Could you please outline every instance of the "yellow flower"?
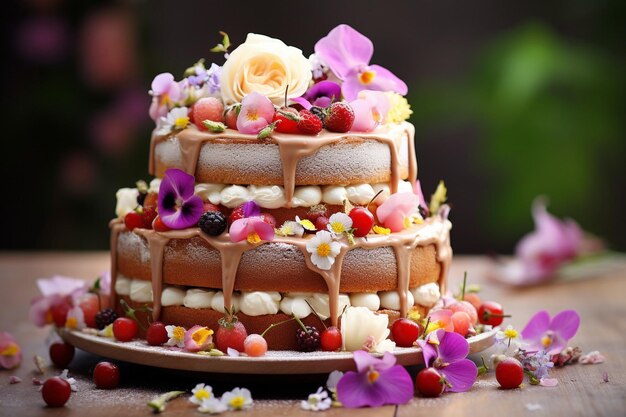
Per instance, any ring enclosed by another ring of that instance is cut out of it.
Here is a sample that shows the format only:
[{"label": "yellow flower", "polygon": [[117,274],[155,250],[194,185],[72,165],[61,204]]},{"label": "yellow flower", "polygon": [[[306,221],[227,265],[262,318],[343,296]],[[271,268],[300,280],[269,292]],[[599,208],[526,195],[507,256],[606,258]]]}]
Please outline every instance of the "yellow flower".
[{"label": "yellow flower", "polygon": [[387,115],[387,123],[399,123],[408,119],[413,112],[406,98],[397,93],[391,92],[386,93],[389,100],[390,105],[390,109]]},{"label": "yellow flower", "polygon": [[373,226],[373,231],[377,234],[385,235],[389,235],[391,232],[392,231],[388,228],[383,227],[378,225],[374,225],[376,226]]}]

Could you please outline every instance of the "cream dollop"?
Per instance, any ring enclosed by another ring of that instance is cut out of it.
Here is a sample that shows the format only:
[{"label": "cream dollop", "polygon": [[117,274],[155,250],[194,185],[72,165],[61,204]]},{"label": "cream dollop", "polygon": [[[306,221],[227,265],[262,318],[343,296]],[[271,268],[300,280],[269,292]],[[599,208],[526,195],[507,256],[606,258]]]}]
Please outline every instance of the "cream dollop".
[{"label": "cream dollop", "polygon": [[194,193],[200,197],[203,201],[207,201],[213,204],[217,205],[221,204],[221,192],[226,186],[222,184],[200,183],[195,185]]},{"label": "cream dollop", "polygon": [[215,294],[215,291],[207,291],[203,289],[197,288],[188,289],[183,300],[183,304],[185,307],[197,309],[207,308],[211,308],[213,298]]},{"label": "cream dollop", "polygon": [[255,91],[267,97],[276,105],[284,105],[285,90],[287,90],[287,98],[299,97],[306,91],[312,78],[310,63],[303,55],[301,50],[287,45],[280,40],[257,34],[249,33],[244,43],[231,52],[220,72],[220,82],[222,98],[226,104],[241,102],[244,97]]},{"label": "cream dollop", "polygon": [[360,205],[364,205],[371,201],[375,194],[373,187],[369,184],[360,184],[356,185],[347,186],[346,189],[347,196],[349,201],[355,204]]},{"label": "cream dollop", "polygon": [[[400,297],[397,291],[385,291],[378,294],[380,298],[380,303],[383,308],[394,310],[400,310]],[[412,293],[409,290],[407,293],[407,308],[413,307],[414,303],[414,298]]]},{"label": "cream dollop", "polygon": [[376,311],[380,309],[380,297],[375,293],[351,293],[350,296],[350,302],[352,306],[365,307],[372,311]]},{"label": "cream dollop", "polygon": [[312,311],[305,299],[310,296],[310,294],[288,293],[283,298],[280,303],[280,309],[283,313],[287,315],[292,315],[301,318],[307,317]]},{"label": "cream dollop", "polygon": [[250,199],[254,201],[261,207],[270,209],[274,209],[282,207],[286,205],[286,201],[283,187],[275,185],[266,186],[256,185],[249,185],[248,190]]},{"label": "cream dollop", "polygon": [[328,204],[339,205],[343,204],[344,201],[347,200],[347,192],[345,186],[325,186],[322,191],[323,193],[322,198],[324,202]]},{"label": "cream dollop", "polygon": [[276,314],[279,309],[279,305],[281,298],[280,292],[269,292],[255,291],[253,292],[242,292],[239,301],[239,307],[240,311],[249,316],[256,316],[268,314]]},{"label": "cream dollop", "polygon": [[291,202],[293,207],[311,207],[318,204],[322,201],[322,192],[320,187],[312,185],[310,186],[301,186],[295,188],[293,197]]},{"label": "cream dollop", "polygon": [[150,181],[149,186],[148,192],[151,193],[158,193],[159,191],[160,186],[161,182],[161,179],[157,178],[155,178]]},{"label": "cream dollop", "polygon": [[131,300],[137,302],[147,303],[153,301],[152,285],[151,281],[132,279],[130,286],[130,291],[129,295]]},{"label": "cream dollop", "polygon": [[183,302],[186,292],[185,290],[177,287],[169,286],[162,289],[161,300],[161,305],[165,307],[170,306],[179,306],[183,305]]},{"label": "cream dollop", "polygon": [[118,218],[123,218],[127,214],[135,209],[138,205],[137,198],[139,194],[138,190],[135,188],[120,188],[116,193],[116,200],[117,198],[116,208],[115,212]]},{"label": "cream dollop", "polygon": [[382,192],[378,195],[374,201],[375,203],[379,205],[386,201],[390,195],[390,188],[388,183],[379,183],[371,185],[375,194],[382,190]]},{"label": "cream dollop", "polygon": [[429,283],[413,289],[411,291],[417,304],[427,307],[432,307],[440,299],[441,295],[439,287],[437,283]]},{"label": "cream dollop", "polygon": [[365,307],[348,307],[345,311],[341,318],[341,329],[343,349],[349,351],[354,351],[362,349],[366,343],[376,352],[391,350],[395,347],[395,343],[386,340],[390,332],[388,328],[389,320],[387,314],[376,314]]},{"label": "cream dollop", "polygon": [[[318,315],[324,320],[330,317],[329,300],[328,294],[322,293],[314,293],[305,299],[307,300]],[[338,301],[338,312],[343,311],[344,307],[350,306],[350,299],[348,295],[344,294],[339,294]]]},{"label": "cream dollop", "polygon": [[229,208],[234,208],[250,200],[250,196],[247,188],[239,185],[231,185],[226,187],[222,190],[220,194],[221,200],[221,204]]},{"label": "cream dollop", "polygon": [[[211,308],[217,311],[226,313],[224,303],[224,295],[222,291],[216,292],[211,301]],[[239,299],[240,297],[238,293],[232,293],[232,305],[231,307],[238,311],[240,306]]]},{"label": "cream dollop", "polygon": [[115,292],[119,295],[126,296],[130,295],[131,281],[132,280],[124,276],[122,276],[118,274],[115,284]]}]

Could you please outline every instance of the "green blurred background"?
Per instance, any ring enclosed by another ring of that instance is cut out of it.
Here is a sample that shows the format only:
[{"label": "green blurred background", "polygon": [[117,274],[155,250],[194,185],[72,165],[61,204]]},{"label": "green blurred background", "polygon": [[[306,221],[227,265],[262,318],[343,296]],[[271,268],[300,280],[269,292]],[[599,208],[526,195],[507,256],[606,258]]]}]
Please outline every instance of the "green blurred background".
[{"label": "green blurred background", "polygon": [[152,122],[147,115],[149,82],[159,72],[173,72],[179,79],[184,69],[202,56],[221,65],[223,58],[208,51],[219,39],[218,30],[227,31],[235,45],[244,41],[247,32],[268,34],[311,54],[314,43],[338,23],[348,23],[372,39],[376,48],[372,62],[388,67],[407,82],[413,111],[420,175],[426,195],[432,193],[439,179],[445,179],[453,209],[453,244],[457,253],[511,252],[518,238],[533,227],[529,206],[536,195],[546,195],[555,214],[576,219],[583,228],[606,239],[611,249],[626,250],[625,191],[626,121],[624,1],[599,0],[501,2],[497,0],[346,2],[317,0],[313,2],[117,1],[22,0],[3,5],[2,24],[2,176],[6,199],[2,205],[2,249],[107,249],[109,220],[114,216],[115,191],[147,176],[148,145]]}]

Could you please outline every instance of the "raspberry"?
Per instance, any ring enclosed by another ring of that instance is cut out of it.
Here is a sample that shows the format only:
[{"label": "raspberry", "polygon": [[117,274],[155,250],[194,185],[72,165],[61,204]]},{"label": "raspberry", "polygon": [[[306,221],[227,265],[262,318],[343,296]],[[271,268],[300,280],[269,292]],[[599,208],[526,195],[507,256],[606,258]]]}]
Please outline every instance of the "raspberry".
[{"label": "raspberry", "polygon": [[330,131],[342,133],[347,132],[350,130],[354,122],[355,117],[354,112],[350,105],[345,102],[336,102],[331,105],[324,123],[325,128]]},{"label": "raspberry", "polygon": [[303,134],[308,134],[313,135],[317,134],[322,130],[323,126],[322,121],[316,116],[307,110],[304,109],[299,112],[300,119],[297,124],[298,130]]},{"label": "raspberry", "polygon": [[202,231],[211,236],[217,236],[224,232],[226,228],[227,224],[226,217],[221,212],[217,211],[208,211],[201,216],[198,225]]},{"label": "raspberry", "polygon": [[222,101],[214,97],[205,97],[200,99],[193,105],[192,110],[194,122],[199,130],[203,131],[207,130],[202,121],[208,120],[216,122],[222,122],[223,118],[224,107]]},{"label": "raspberry", "polygon": [[112,324],[118,317],[117,313],[115,313],[112,309],[108,308],[102,310],[96,314],[95,319],[97,329],[101,330],[110,324]]},{"label": "raspberry", "polygon": [[275,113],[272,122],[280,121],[276,125],[275,131],[283,133],[299,133],[298,122],[299,117],[298,113],[295,109],[287,107],[283,107]]}]

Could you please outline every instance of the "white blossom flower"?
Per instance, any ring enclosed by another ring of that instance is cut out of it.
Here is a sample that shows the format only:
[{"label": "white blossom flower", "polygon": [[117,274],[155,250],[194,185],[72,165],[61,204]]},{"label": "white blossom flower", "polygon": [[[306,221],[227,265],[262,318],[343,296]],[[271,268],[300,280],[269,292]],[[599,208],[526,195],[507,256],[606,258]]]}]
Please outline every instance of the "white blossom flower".
[{"label": "white blossom flower", "polygon": [[238,388],[238,387],[224,393],[221,398],[221,402],[230,410],[241,410],[251,408],[253,404],[253,400],[251,394],[249,390],[245,388]]},{"label": "white blossom flower", "polygon": [[190,121],[188,114],[188,107],[176,107],[169,111],[165,117],[161,117],[158,122],[159,128],[155,133],[158,135],[164,135],[168,134],[172,131],[185,129],[189,125]]},{"label": "white blossom flower", "polygon": [[341,329],[343,349],[349,351],[354,351],[362,349],[365,343],[373,351],[379,352],[391,350],[395,347],[395,343],[387,339],[390,332],[388,328],[389,320],[387,314],[376,314],[365,307],[347,307],[341,318]]},{"label": "white blossom flower", "polygon": [[66,320],[65,327],[72,330],[81,330],[86,327],[83,310],[77,306],[72,308],[68,311]]},{"label": "white blossom flower", "polygon": [[228,408],[224,403],[215,397],[205,398],[200,405],[197,411],[202,413],[215,414],[219,414],[227,410]]},{"label": "white blossom flower", "polygon": [[188,400],[193,403],[198,405],[202,405],[205,400],[209,399],[214,398],[213,392],[212,391],[212,387],[203,383],[198,383],[192,390],[192,395]]},{"label": "white blossom flower", "polygon": [[76,392],[78,391],[76,378],[70,377],[69,377],[68,373],[68,369],[64,369],[62,373],[58,376],[62,379],[63,379],[69,383],[72,392]]},{"label": "white blossom flower", "polygon": [[285,221],[281,227],[275,230],[277,235],[284,236],[295,236],[302,237],[304,233],[304,227],[296,221]]},{"label": "white blossom flower", "polygon": [[169,340],[164,344],[167,346],[176,346],[182,349],[185,345],[184,340],[186,329],[180,326],[169,325],[165,327],[166,329]]},{"label": "white blossom flower", "polygon": [[346,214],[342,212],[337,212],[330,216],[327,227],[334,237],[340,237],[343,233],[348,233],[352,227],[353,223],[352,219]]},{"label": "white blossom flower", "polygon": [[300,405],[302,409],[306,410],[315,411],[320,411],[325,410],[331,407],[332,401],[329,397],[327,392],[322,388],[324,387],[319,387],[316,392],[309,395],[307,400],[302,400]]},{"label": "white blossom flower", "polygon": [[341,247],[340,243],[333,241],[330,233],[326,231],[318,231],[315,236],[306,243],[306,248],[309,253],[311,253],[311,260],[314,265],[323,270],[329,270],[335,262],[335,257],[340,253]]}]

